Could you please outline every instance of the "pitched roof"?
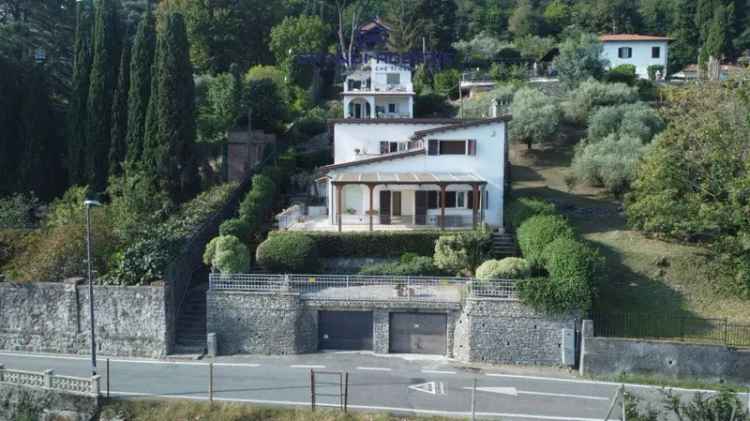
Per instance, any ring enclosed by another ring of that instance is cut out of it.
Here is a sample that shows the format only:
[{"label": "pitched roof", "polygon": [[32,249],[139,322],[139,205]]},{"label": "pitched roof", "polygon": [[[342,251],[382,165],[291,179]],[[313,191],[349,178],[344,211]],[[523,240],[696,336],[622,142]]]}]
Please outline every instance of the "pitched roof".
[{"label": "pitched roof", "polygon": [[404,158],[421,155],[424,155],[426,149],[422,148],[419,148],[402,152],[390,153],[363,159],[324,166],[319,169],[322,171],[326,171],[341,168],[368,164],[396,159]]},{"label": "pitched roof", "polygon": [[468,121],[464,120],[458,120],[459,123],[425,130],[417,131],[410,137],[413,139],[417,139],[422,138],[428,135],[448,131],[458,130],[473,127],[500,122],[507,122],[513,118],[509,113],[501,116],[493,118],[481,119]]},{"label": "pitched roof", "polygon": [[623,41],[669,41],[672,39],[668,37],[648,35],[634,34],[605,34],[599,36],[600,41],[604,42]]}]

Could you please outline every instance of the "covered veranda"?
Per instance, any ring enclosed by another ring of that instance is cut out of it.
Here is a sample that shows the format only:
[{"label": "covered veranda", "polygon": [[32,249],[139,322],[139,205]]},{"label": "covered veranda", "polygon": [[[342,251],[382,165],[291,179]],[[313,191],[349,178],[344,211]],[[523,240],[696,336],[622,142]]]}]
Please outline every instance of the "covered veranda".
[{"label": "covered veranda", "polygon": [[[373,232],[376,219],[379,227],[388,227],[393,223],[407,224],[415,227],[433,224],[443,229],[459,225],[468,226],[468,222],[464,223],[463,217],[470,218],[470,226],[476,228],[484,218],[482,199],[487,182],[473,173],[440,172],[348,172],[330,175],[331,192],[329,206],[329,212],[340,233],[344,224],[342,214],[345,208],[344,200],[345,188],[352,186],[366,186],[367,201],[362,200],[362,213],[369,230]],[[403,214],[402,209],[411,209]],[[437,191],[429,189],[437,187]]]}]

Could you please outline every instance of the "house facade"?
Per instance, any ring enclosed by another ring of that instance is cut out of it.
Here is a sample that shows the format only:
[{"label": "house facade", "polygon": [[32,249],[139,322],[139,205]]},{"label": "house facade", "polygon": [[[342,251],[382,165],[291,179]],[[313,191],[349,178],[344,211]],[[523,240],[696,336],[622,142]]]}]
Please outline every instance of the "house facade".
[{"label": "house facade", "polygon": [[654,65],[659,65],[664,67],[662,73],[666,72],[668,62],[669,44],[670,39],[666,37],[632,34],[609,34],[600,36],[600,40],[603,45],[603,49],[601,58],[607,60],[609,68],[613,68],[625,64],[630,64],[635,66],[637,76],[642,79],[649,79],[648,67]]},{"label": "house facade", "polygon": [[369,57],[366,63],[357,70],[348,75],[344,83],[343,100],[344,117],[359,119],[388,118],[413,118],[413,106],[415,94],[411,80],[411,71],[408,67],[398,64],[378,60],[374,57]]}]

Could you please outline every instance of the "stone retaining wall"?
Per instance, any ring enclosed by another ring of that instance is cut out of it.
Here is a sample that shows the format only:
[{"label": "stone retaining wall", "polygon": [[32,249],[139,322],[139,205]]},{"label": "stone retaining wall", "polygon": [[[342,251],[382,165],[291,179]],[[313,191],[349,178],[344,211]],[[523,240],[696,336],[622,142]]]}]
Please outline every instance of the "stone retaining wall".
[{"label": "stone retaining wall", "polygon": [[0,421],[16,421],[20,419],[28,419],[24,416],[33,415],[29,419],[50,420],[74,420],[87,421],[96,419],[99,411],[98,396],[77,394],[48,389],[0,383]]},{"label": "stone retaining wall", "polygon": [[750,378],[750,349],[735,349],[720,345],[700,344],[637,339],[593,337],[593,321],[587,320],[583,322],[582,335],[582,345],[580,369],[581,374],[595,375],[642,374],[653,374],[664,376],[690,378],[698,378],[716,382],[727,381],[746,385]]},{"label": "stone retaining wall", "polygon": [[[63,283],[42,283],[22,284],[0,283],[0,349],[8,350],[40,352],[77,353],[86,354],[90,352],[89,287],[78,280],[69,280]],[[94,286],[94,308],[96,327],[97,351],[105,355],[153,357],[164,357],[167,351],[165,304],[165,289],[159,286],[123,287]]]}]

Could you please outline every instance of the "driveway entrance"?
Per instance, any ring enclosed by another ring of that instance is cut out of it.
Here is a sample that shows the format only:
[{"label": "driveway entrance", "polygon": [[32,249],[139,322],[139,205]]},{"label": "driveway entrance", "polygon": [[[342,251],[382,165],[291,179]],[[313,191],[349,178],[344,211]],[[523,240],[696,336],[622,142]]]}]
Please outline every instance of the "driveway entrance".
[{"label": "driveway entrance", "polygon": [[434,354],[445,355],[447,351],[447,314],[425,313],[390,313],[390,353],[397,353]]},{"label": "driveway entrance", "polygon": [[318,345],[318,349],[339,350],[373,350],[373,345],[372,339],[373,331],[373,321],[372,312],[364,311],[320,311],[318,321],[318,334],[319,338]]}]

